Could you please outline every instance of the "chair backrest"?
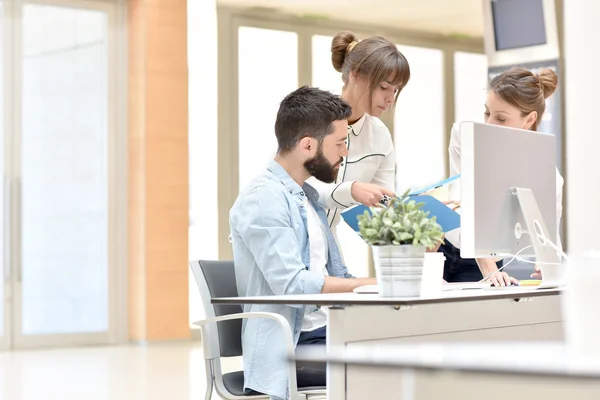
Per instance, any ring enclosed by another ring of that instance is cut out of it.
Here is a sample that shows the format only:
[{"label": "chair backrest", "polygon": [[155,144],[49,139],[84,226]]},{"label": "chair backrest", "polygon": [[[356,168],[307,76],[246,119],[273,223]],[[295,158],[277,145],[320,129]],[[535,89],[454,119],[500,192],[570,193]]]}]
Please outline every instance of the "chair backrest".
[{"label": "chair backrest", "polygon": [[[243,312],[241,306],[233,305],[211,304],[211,299],[217,297],[238,297],[233,261],[201,261],[191,261],[190,265],[200,292],[206,317],[208,318]],[[234,357],[242,355],[241,333],[242,329],[242,319],[218,322],[215,330],[207,326],[203,331],[203,340],[209,341],[214,348],[218,343],[218,354],[222,357]]]}]

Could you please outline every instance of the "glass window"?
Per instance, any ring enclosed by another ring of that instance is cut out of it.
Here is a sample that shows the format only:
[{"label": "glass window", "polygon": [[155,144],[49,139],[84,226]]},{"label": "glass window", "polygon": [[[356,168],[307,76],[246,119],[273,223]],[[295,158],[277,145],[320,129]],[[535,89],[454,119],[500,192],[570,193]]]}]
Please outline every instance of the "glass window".
[{"label": "glass window", "polygon": [[331,44],[333,37],[327,36],[314,35],[312,38],[312,85],[321,89],[330,91],[341,96],[341,91],[343,84],[341,74],[334,69],[331,59]]},{"label": "glass window", "polygon": [[400,94],[396,107],[394,118],[394,134],[397,164],[397,191],[401,192],[408,188],[419,188],[444,178],[446,161],[444,111],[443,55],[442,50],[399,45],[398,47],[408,60],[411,70],[411,78],[407,85]]},{"label": "glass window", "polygon": [[244,187],[265,168],[269,160],[273,158],[277,150],[277,143],[274,131],[274,125],[281,100],[288,94],[298,88],[298,43],[297,34],[292,32],[246,27],[239,27],[239,40],[238,68],[239,80],[239,189]]},{"label": "glass window", "polygon": [[103,12],[30,4],[23,6],[22,79],[21,166],[22,217],[21,247],[22,273],[22,334],[27,335],[107,331],[108,326],[108,122],[107,15]]},{"label": "glass window", "polygon": [[454,56],[455,80],[455,118],[456,122],[467,121],[483,122],[484,110],[484,105],[486,100],[488,83],[487,64],[487,58],[484,54],[456,52]]}]

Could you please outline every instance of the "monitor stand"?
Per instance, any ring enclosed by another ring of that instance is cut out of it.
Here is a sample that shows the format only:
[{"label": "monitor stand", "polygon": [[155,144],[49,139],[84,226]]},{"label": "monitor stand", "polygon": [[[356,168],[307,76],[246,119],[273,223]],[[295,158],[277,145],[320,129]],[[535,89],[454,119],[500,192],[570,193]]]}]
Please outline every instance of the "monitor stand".
[{"label": "monitor stand", "polygon": [[536,259],[541,270],[542,280],[538,288],[555,288],[561,286],[563,282],[560,263],[561,259],[557,250],[544,238],[550,238],[550,235],[533,193],[531,189],[525,188],[513,188],[512,193],[517,196],[524,218],[534,250]]}]

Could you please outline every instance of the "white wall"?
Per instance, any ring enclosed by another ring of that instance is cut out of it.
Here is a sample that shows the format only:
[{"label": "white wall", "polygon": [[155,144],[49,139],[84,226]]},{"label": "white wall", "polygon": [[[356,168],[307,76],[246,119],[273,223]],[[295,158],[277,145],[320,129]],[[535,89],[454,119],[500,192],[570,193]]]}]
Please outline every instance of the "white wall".
[{"label": "white wall", "polygon": [[598,68],[600,64],[600,52],[598,46],[600,35],[600,0],[569,0],[564,2],[564,41],[566,109],[566,183],[567,195],[566,199],[567,221],[566,243],[571,254],[600,247],[597,231],[600,221],[600,158],[597,153],[600,148],[600,129],[597,118],[600,83]]}]

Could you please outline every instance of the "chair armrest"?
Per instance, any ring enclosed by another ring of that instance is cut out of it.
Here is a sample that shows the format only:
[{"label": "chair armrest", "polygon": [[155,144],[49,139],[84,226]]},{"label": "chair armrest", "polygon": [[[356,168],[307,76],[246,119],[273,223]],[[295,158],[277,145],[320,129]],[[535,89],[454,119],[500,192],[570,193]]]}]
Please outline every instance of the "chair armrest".
[{"label": "chair armrest", "polygon": [[192,323],[195,325],[201,327],[208,324],[230,320],[250,318],[266,318],[271,319],[278,323],[282,329],[287,356],[288,360],[292,360],[288,364],[289,385],[290,399],[298,399],[296,371],[295,358],[295,348],[291,328],[287,320],[282,315],[268,312],[251,312],[247,313],[236,313],[217,317],[209,318]]}]

